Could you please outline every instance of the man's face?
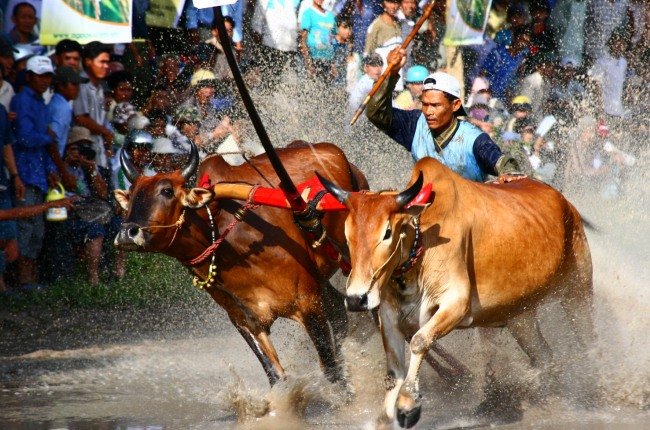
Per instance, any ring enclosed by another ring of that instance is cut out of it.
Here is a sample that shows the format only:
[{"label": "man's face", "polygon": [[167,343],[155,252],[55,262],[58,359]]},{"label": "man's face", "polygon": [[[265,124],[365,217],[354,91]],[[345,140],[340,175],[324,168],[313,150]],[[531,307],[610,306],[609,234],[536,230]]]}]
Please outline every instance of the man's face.
[{"label": "man's face", "polygon": [[422,93],[421,99],[422,105],[422,111],[429,127],[433,131],[437,133],[444,131],[452,123],[454,115],[454,111],[459,109],[461,102],[457,98],[453,103],[449,101],[443,92],[436,90],[429,90]]},{"label": "man's face", "polygon": [[5,77],[8,76],[13,67],[14,64],[14,60],[12,56],[0,56],[0,66],[2,66],[4,72],[3,74]]},{"label": "man's face", "polygon": [[393,17],[394,17],[399,9],[400,5],[400,3],[399,2],[389,1],[384,1],[383,4],[384,12]]},{"label": "man's face", "polygon": [[215,90],[213,87],[209,86],[205,86],[197,90],[196,95],[196,99],[199,104],[203,105],[207,105],[211,101],[215,94]]},{"label": "man's face", "polygon": [[114,100],[118,103],[123,102],[129,102],[132,98],[133,88],[130,82],[120,82],[114,90],[113,95]]},{"label": "man's face", "polygon": [[[226,33],[229,39],[232,39],[234,32],[234,28],[232,24],[230,22],[226,21],[225,20],[224,24],[226,31]],[[319,0],[315,0],[314,3],[317,3]],[[319,1],[321,1],[322,4],[322,0]]]},{"label": "man's face", "polygon": [[414,0],[403,0],[401,3],[401,8],[403,13],[405,17],[409,18],[414,15],[414,14],[417,9],[416,1]]},{"label": "man's face", "polygon": [[27,82],[30,87],[38,94],[43,94],[51,86],[53,78],[52,74],[48,73],[40,75],[30,72],[28,72],[27,77]]},{"label": "man's face", "polygon": [[352,30],[351,27],[347,26],[339,26],[337,31],[340,38],[344,41],[345,41],[349,40],[352,34]]},{"label": "man's face", "polygon": [[76,51],[72,51],[70,52],[65,52],[60,54],[56,56],[56,62],[59,67],[69,67],[75,70],[79,70],[80,68],[81,57],[80,52]]},{"label": "man's face", "polygon": [[381,76],[382,68],[381,66],[375,66],[368,65],[364,66],[364,68],[365,73],[374,81],[375,81]]},{"label": "man's face", "polygon": [[18,32],[27,34],[31,33],[36,23],[36,18],[34,9],[31,7],[26,5],[21,7],[16,11],[16,15],[12,17],[12,21],[14,24]]},{"label": "man's face", "polygon": [[421,96],[423,88],[423,83],[409,83],[408,82],[407,87],[413,98],[418,98]]},{"label": "man's face", "polygon": [[87,58],[84,61],[84,65],[89,76],[98,79],[104,79],[107,75],[109,70],[109,66],[110,56],[108,53],[102,53],[93,59]]},{"label": "man's face", "polygon": [[67,100],[74,100],[78,97],[80,86],[81,85],[73,83],[67,82],[69,83],[64,84],[59,87],[59,91],[63,97]]},{"label": "man's face", "polygon": [[513,41],[511,48],[514,53],[518,53],[522,50],[530,45],[530,36],[527,34],[522,34]]}]

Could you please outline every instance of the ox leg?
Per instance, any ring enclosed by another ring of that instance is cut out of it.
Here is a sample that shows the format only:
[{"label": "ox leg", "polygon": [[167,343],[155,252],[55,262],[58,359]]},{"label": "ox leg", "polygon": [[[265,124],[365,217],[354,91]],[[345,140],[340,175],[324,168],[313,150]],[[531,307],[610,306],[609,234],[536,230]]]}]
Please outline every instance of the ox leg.
[{"label": "ox leg", "polygon": [[387,391],[385,396],[383,409],[378,421],[379,426],[388,426],[395,420],[396,403],[398,395],[405,377],[405,347],[404,336],[399,327],[399,315],[395,308],[387,304],[380,307],[379,314],[377,319],[386,356],[387,369],[386,384]]},{"label": "ox leg", "polygon": [[332,326],[322,311],[315,311],[303,317],[302,322],[316,348],[322,368],[327,379],[332,383],[341,382],[345,382],[345,373],[343,369],[343,361],[333,331]]},{"label": "ox leg", "polygon": [[323,285],[323,305],[327,318],[330,322],[335,335],[335,339],[337,343],[343,340],[347,336],[348,326],[348,320],[344,302],[345,296],[341,293],[328,282]]},{"label": "ox leg", "polygon": [[531,364],[534,368],[547,367],[552,364],[553,356],[551,349],[542,334],[534,311],[527,311],[511,319],[507,323],[507,328],[522,349],[530,358]]},{"label": "ox leg", "polygon": [[275,349],[269,339],[268,333],[264,332],[261,332],[255,335],[246,327],[236,326],[238,330],[255,354],[260,362],[269,380],[271,387],[280,379],[284,379],[286,376],[285,372],[280,363]]},{"label": "ox leg", "polygon": [[468,308],[468,297],[442,298],[438,308],[430,311],[431,317],[416,333],[410,342],[411,358],[407,375],[397,397],[397,417],[399,425],[406,428],[414,426],[420,418],[421,408],[418,374],[420,367],[425,355],[434,341],[447,334],[456,327],[463,318]]}]

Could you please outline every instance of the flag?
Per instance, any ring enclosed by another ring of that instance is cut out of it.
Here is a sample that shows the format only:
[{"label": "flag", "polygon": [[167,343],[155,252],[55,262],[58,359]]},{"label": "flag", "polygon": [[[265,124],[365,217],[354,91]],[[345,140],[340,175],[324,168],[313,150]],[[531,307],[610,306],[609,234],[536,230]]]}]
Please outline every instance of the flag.
[{"label": "flag", "polygon": [[175,28],[177,25],[184,8],[185,0],[150,0],[149,7],[145,15],[145,21],[148,26],[167,28]]},{"label": "flag", "polygon": [[236,3],[237,0],[193,0],[193,3],[195,7],[201,9],[211,7],[221,6],[228,5]]},{"label": "flag", "polygon": [[71,39],[83,44],[96,40],[109,44],[118,43],[131,43],[131,30],[132,0],[47,0],[42,3],[41,18],[40,43],[44,45],[56,45],[61,39]]},{"label": "flag", "polygon": [[450,0],[447,7],[446,24],[446,30],[443,43],[448,46],[459,46],[483,44],[483,35],[487,22],[492,0]]}]

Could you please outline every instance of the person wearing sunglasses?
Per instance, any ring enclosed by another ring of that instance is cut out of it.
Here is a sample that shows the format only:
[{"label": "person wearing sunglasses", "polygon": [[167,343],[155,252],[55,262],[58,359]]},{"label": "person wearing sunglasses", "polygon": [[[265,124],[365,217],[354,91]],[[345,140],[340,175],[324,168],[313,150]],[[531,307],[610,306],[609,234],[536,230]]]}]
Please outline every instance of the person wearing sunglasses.
[{"label": "person wearing sunglasses", "polygon": [[408,111],[392,107],[392,94],[399,77],[399,69],[404,66],[406,59],[406,51],[398,48],[390,52],[387,59],[389,63],[398,64],[368,104],[366,114],[371,122],[411,153],[415,161],[427,156],[435,158],[460,175],[470,180],[484,182],[488,175],[501,176],[504,181],[509,181],[518,176],[519,168],[515,159],[503,153],[487,134],[472,124],[459,118],[467,115],[462,104],[460,84],[456,78],[444,72],[435,72],[424,79],[421,97],[422,109]]}]

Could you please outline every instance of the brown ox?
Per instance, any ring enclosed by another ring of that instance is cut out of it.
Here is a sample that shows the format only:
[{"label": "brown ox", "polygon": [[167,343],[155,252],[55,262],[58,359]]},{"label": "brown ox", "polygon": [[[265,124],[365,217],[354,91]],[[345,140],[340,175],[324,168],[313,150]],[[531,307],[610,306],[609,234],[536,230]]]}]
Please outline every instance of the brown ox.
[{"label": "brown ox", "polygon": [[[416,423],[420,415],[418,372],[425,352],[431,343],[456,328],[505,325],[535,365],[552,357],[533,315],[535,306],[546,296],[552,295],[559,298],[584,346],[591,341],[592,268],[590,254],[580,214],[559,192],[544,184],[530,179],[523,179],[503,184],[483,184],[465,180],[432,158],[424,158],[415,165],[410,188],[400,193],[360,194],[348,193],[331,184],[324,184],[349,210],[345,230],[351,257],[352,269],[346,289],[346,302],[349,310],[379,309],[382,336],[387,359],[388,373],[394,384],[387,392],[381,421],[393,421],[396,408],[399,425],[409,427]],[[419,233],[424,252],[411,269],[396,279],[392,278],[394,270],[414,256],[414,240]],[[433,193],[427,204],[407,204],[421,198],[423,181],[432,185]],[[407,373],[404,366],[404,336],[410,339],[411,357]]]},{"label": "brown ox", "polygon": [[[205,250],[230,226],[235,225],[210,258],[189,268],[200,279],[215,279],[204,288],[228,314],[229,318],[257,356],[272,384],[286,375],[269,337],[271,324],[279,317],[290,318],[302,324],[313,341],[326,376],[332,381],[342,381],[342,364],[332,327],[338,325],[338,335],[342,334],[347,323],[342,297],[328,281],[337,269],[337,263],[324,254],[323,247],[313,248],[307,235],[296,226],[291,211],[262,206],[245,211],[240,217],[243,205],[219,193],[236,188],[233,197],[246,196],[251,186],[243,186],[244,193],[232,184],[220,188],[218,183],[229,182],[269,185],[263,179],[274,181],[276,176],[265,155],[253,158],[250,163],[235,167],[228,164],[219,156],[211,156],[202,162],[198,174],[199,179],[207,174],[217,193],[216,200],[212,190],[201,188],[185,189],[186,180],[197,170],[198,154],[194,146],[189,165],[182,171],[148,177],[138,176],[128,156],[122,158],[124,171],[134,180],[129,192],[116,190],[116,198],[127,214],[115,242],[116,246],[128,250],[164,253],[186,264]],[[366,178],[349,163],[342,151],[332,144],[322,143],[311,146],[300,144],[277,151],[292,180],[303,182],[312,177],[316,169],[325,169],[329,178],[344,187],[367,189]],[[345,212],[333,212],[325,215],[322,221],[333,243],[344,244],[343,227]]]}]

